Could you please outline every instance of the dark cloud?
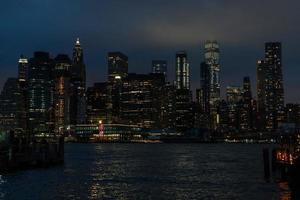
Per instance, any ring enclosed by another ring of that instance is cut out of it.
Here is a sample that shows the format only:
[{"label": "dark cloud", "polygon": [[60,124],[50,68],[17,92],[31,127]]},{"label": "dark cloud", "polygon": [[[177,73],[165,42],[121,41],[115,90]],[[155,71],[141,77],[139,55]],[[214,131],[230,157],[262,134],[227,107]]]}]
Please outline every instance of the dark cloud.
[{"label": "dark cloud", "polygon": [[300,2],[295,0],[254,0],[250,1],[232,0],[150,0],[146,1],[134,0],[13,0],[0,2],[0,37],[1,41],[0,52],[1,85],[8,76],[15,76],[17,69],[16,62],[19,54],[23,53],[30,57],[35,50],[49,50],[53,55],[57,53],[71,53],[75,37],[80,36],[85,52],[85,58],[88,68],[89,83],[100,80],[104,82],[106,74],[106,51],[121,50],[130,56],[130,70],[145,73],[150,70],[151,59],[158,58],[166,59],[170,62],[169,73],[170,80],[174,78],[174,55],[177,50],[186,49],[191,63],[193,88],[199,87],[199,65],[203,57],[203,42],[208,39],[215,39],[220,42],[222,53],[222,87],[231,84],[241,84],[243,75],[250,75],[255,83],[255,67],[256,60],[264,56],[264,41],[279,41],[283,42],[284,68],[284,75],[288,101],[300,101],[300,96],[295,95],[299,81],[297,75],[300,71],[298,55],[300,55],[298,36],[300,32],[299,28],[300,16],[299,12]]}]

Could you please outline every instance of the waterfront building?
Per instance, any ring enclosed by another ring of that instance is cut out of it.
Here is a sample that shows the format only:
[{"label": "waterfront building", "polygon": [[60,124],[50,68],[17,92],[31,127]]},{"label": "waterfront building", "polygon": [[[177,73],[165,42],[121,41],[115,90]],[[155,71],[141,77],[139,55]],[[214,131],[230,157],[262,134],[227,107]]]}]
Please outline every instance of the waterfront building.
[{"label": "waterfront building", "polygon": [[265,44],[265,59],[257,61],[257,89],[259,121],[260,121],[260,129],[268,131],[272,131],[277,129],[279,124],[284,121],[284,92],[283,85],[282,64],[281,47],[281,43],[277,42],[270,42]]},{"label": "waterfront building", "polygon": [[183,89],[190,90],[190,74],[189,65],[186,52],[184,51],[180,51],[176,53],[176,88],[181,90]]},{"label": "waterfront building", "polygon": [[95,84],[93,86],[88,88],[87,91],[87,123],[90,124],[96,124],[100,121],[103,121],[104,123],[108,122],[108,114],[107,110],[108,98],[108,83],[106,82],[101,82],[97,83],[93,83]]},{"label": "waterfront building", "polygon": [[155,73],[164,74],[165,78],[166,81],[167,79],[167,61],[165,60],[153,60],[152,63],[152,73]]},{"label": "waterfront building", "polygon": [[68,56],[69,55],[60,54],[55,57],[54,75],[54,117],[55,129],[55,133],[63,133],[64,130],[67,129],[70,124],[70,72],[72,66],[72,62]]},{"label": "waterfront building", "polygon": [[120,111],[121,119],[122,123],[139,126],[151,129],[160,127],[160,119],[162,95],[163,88],[165,84],[164,75],[162,74],[128,74],[128,76],[122,80],[122,90],[120,100]]},{"label": "waterfront building", "polygon": [[52,116],[53,106],[52,108],[53,102],[53,61],[50,57],[48,52],[35,52],[34,57],[30,59],[29,63],[28,72],[27,108],[28,120],[28,128],[31,133],[38,133],[53,132],[53,120]]},{"label": "waterfront building", "polygon": [[141,140],[143,132],[141,127],[135,125],[121,124],[116,124],[108,123],[110,124],[103,123],[100,121],[102,123],[90,124],[79,124],[75,126],[71,126],[70,128],[70,132],[73,133],[78,141],[82,141],[86,142],[91,141],[100,141],[100,140],[108,142],[111,141],[111,142],[116,141],[122,141]]},{"label": "waterfront building", "polygon": [[81,46],[79,38],[77,38],[74,49],[73,50],[73,57],[71,71],[70,88],[71,86],[70,92],[71,96],[70,101],[70,123],[74,125],[75,124],[80,124],[85,123],[86,119],[86,71],[85,67],[83,54],[83,50]]}]

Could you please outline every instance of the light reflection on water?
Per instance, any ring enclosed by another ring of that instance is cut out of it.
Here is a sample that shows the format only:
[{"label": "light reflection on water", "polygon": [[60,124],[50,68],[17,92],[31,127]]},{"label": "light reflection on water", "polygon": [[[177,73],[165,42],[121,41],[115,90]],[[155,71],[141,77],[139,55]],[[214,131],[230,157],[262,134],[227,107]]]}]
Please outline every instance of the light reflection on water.
[{"label": "light reflection on water", "polygon": [[278,185],[279,185],[280,193],[280,200],[292,200],[292,195],[291,191],[287,182],[279,182]]},{"label": "light reflection on water", "polygon": [[146,145],[138,144],[66,144],[65,165],[53,168],[20,172],[5,177],[5,182],[1,181],[3,177],[0,176],[0,193],[5,193],[7,199],[50,199],[119,199],[123,200],[140,199],[246,199],[290,200],[291,196],[287,185],[283,184],[269,183],[264,182],[262,156],[262,146],[258,145],[186,144],[150,144]]}]

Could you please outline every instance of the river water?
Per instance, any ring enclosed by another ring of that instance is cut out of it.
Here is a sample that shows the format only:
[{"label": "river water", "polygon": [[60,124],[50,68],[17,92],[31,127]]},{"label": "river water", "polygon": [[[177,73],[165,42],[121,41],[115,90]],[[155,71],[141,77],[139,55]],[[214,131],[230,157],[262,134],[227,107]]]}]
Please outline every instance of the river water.
[{"label": "river water", "polygon": [[241,199],[284,200],[293,199],[287,183],[269,182],[264,181],[262,154],[263,145],[233,144],[65,144],[65,165],[44,169],[39,169],[15,172],[10,174],[0,175],[0,199],[32,199],[36,200],[77,199],[116,199],[127,200],[139,199],[143,200],[178,199],[219,199]]}]

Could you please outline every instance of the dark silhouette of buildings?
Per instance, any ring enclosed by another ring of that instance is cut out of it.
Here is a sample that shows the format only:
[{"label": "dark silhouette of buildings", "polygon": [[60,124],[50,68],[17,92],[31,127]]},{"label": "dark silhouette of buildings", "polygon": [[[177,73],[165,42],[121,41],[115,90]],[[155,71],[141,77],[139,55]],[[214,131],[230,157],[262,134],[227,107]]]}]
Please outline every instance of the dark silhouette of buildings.
[{"label": "dark silhouette of buildings", "polygon": [[221,100],[220,93],[220,55],[219,44],[215,41],[206,41],[204,49],[204,61],[200,65],[200,88],[196,90],[196,101],[194,100],[190,86],[190,68],[186,51],[180,51],[176,53],[175,62],[175,83],[166,82],[167,72],[167,62],[163,60],[152,60],[152,74],[142,74],[128,73],[128,57],[120,52],[108,52],[108,73],[106,82],[97,83],[86,89],[86,74],[82,48],[78,38],[73,51],[72,61],[66,54],[59,54],[53,60],[47,52],[35,52],[33,57],[29,61],[22,55],[18,62],[18,78],[9,78],[5,84],[0,96],[0,131],[21,130],[33,134],[62,134],[68,132],[75,127],[82,128],[81,133],[85,133],[85,128],[89,127],[94,134],[99,124],[112,125],[110,132],[113,133],[114,127],[128,127],[149,130],[161,130],[161,132],[175,132],[185,134],[194,129],[210,130],[210,132],[219,136],[243,135],[248,136],[257,131],[270,131],[274,132],[286,124],[295,124],[295,127],[300,128],[300,110],[298,104],[287,104],[284,108],[284,95],[282,73],[281,44],[277,42],[265,44],[265,58],[257,62],[257,101],[253,98],[250,77],[244,77],[242,86],[227,86],[226,91],[226,100]]}]

